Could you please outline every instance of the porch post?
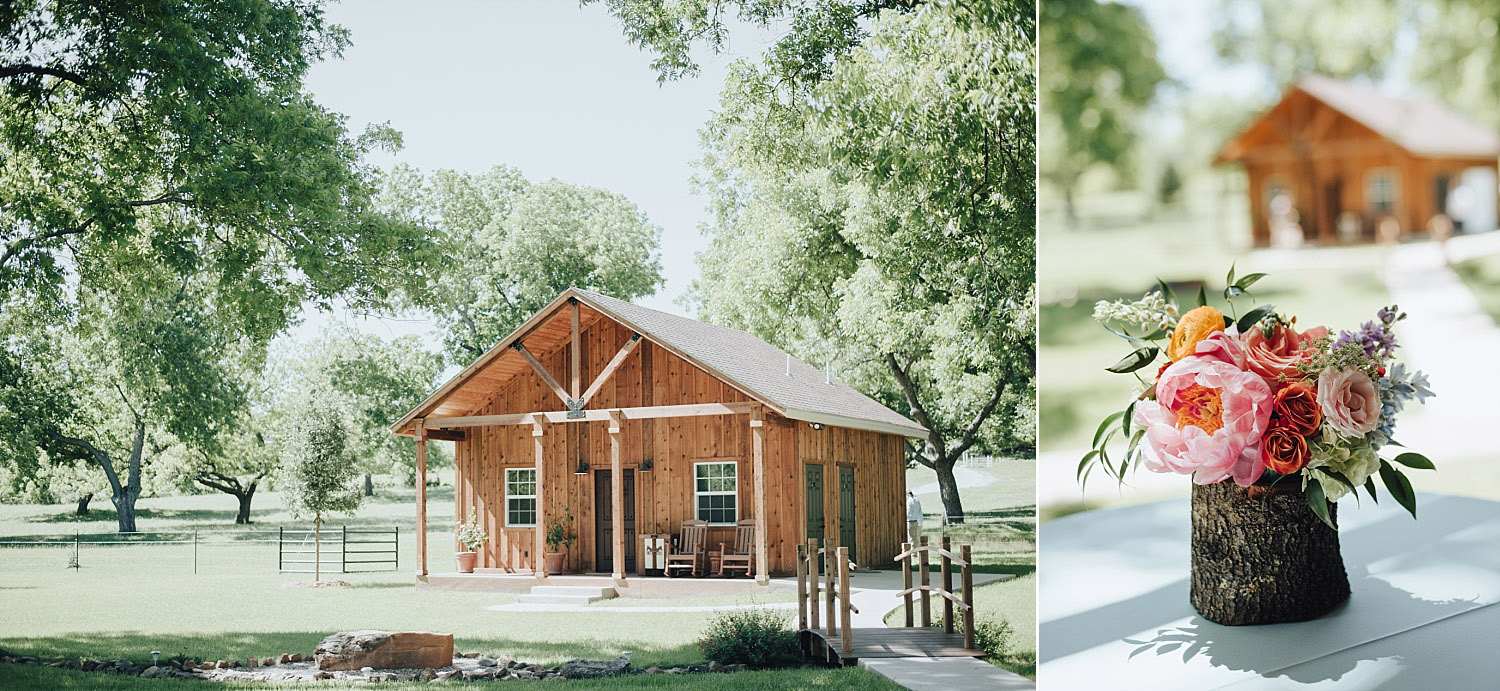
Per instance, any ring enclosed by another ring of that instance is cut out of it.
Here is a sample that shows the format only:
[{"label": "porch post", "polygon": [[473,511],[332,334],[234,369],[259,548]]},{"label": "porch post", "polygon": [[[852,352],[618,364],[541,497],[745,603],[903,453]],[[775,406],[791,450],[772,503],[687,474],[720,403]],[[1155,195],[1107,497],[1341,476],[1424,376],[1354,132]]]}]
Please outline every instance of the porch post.
[{"label": "porch post", "polygon": [[427,511],[426,476],[427,436],[424,419],[418,418],[416,422],[415,434],[416,456],[416,547],[418,554],[418,575],[423,576],[428,575],[426,516]]},{"label": "porch post", "polygon": [[754,510],[756,519],[755,528],[755,545],[756,579],[758,583],[763,585],[768,582],[768,552],[766,534],[768,527],[765,499],[764,464],[764,425],[761,406],[754,406],[750,412],[750,423],[752,439],[752,462]]},{"label": "porch post", "polygon": [[545,565],[545,533],[546,527],[545,514],[543,453],[544,445],[541,417],[533,415],[532,419],[535,460],[535,490],[536,512],[534,532],[533,572],[537,579],[545,581],[547,577]]},{"label": "porch post", "polygon": [[612,576],[617,582],[625,580],[624,561],[625,547],[623,521],[624,514],[623,503],[623,487],[621,461],[621,413],[617,410],[611,410],[609,424],[610,443],[612,520],[611,524],[613,537],[612,556]]}]

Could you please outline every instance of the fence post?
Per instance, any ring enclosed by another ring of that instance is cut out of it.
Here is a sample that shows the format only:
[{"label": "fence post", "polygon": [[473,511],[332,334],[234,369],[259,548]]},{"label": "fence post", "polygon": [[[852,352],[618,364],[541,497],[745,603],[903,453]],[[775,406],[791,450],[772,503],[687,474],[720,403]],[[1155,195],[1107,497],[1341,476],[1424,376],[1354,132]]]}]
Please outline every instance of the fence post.
[{"label": "fence post", "polygon": [[80,553],[81,542],[80,535],[81,531],[75,530],[75,536],[74,565],[75,571],[81,572],[81,551]]},{"label": "fence post", "polygon": [[340,561],[341,567],[341,573],[348,574],[347,563],[347,525],[341,526],[341,557]]},{"label": "fence post", "polygon": [[[941,572],[942,590],[947,594],[952,594],[952,583],[951,560],[948,554],[951,549],[950,535],[943,535],[940,542],[942,551]],[[945,633],[954,633],[954,616],[953,601],[945,596],[943,602],[944,615],[943,620]]]},{"label": "fence post", "polygon": [[194,574],[198,575],[198,531],[195,527],[193,531],[193,562]]},{"label": "fence post", "polygon": [[921,625],[924,629],[931,627],[930,612],[930,573],[928,561],[929,555],[927,550],[929,540],[928,536],[924,535],[919,538],[921,547],[919,554],[920,584],[922,588],[921,593]]},{"label": "fence post", "polygon": [[284,572],[284,526],[278,526],[278,572]]},{"label": "fence post", "polygon": [[968,649],[973,649],[975,645],[975,619],[976,613],[974,608],[971,551],[969,544],[963,544],[961,548],[961,557],[964,562],[961,576],[963,592],[962,596],[965,606],[964,647]]},{"label": "fence post", "polygon": [[910,590],[912,586],[911,563],[911,557],[910,553],[912,546],[911,542],[902,543],[902,552],[905,556],[900,559],[900,566],[902,573],[903,600],[905,617],[905,627],[910,628],[914,626],[914,618],[912,598]]},{"label": "fence post", "polygon": [[823,549],[823,562],[826,596],[824,601],[825,607],[825,618],[826,636],[829,640],[834,633],[836,625],[835,608],[835,598],[836,594],[834,580],[837,567],[834,561],[837,553],[835,548],[825,541]]},{"label": "fence post", "polygon": [[848,653],[852,651],[851,606],[849,601],[850,593],[848,548],[841,545],[838,549],[839,593],[841,614],[840,621],[841,644],[843,652]]},{"label": "fence post", "polygon": [[809,539],[807,544],[809,577],[810,585],[810,629],[819,629],[819,582],[816,567],[816,539]]},{"label": "fence post", "polygon": [[796,565],[798,608],[798,631],[807,631],[807,585],[805,555],[806,546],[798,544],[796,548]]},{"label": "fence post", "polygon": [[393,549],[395,550],[393,555],[394,561],[394,569],[399,571],[399,556],[400,552],[399,545],[399,526],[393,527]]}]

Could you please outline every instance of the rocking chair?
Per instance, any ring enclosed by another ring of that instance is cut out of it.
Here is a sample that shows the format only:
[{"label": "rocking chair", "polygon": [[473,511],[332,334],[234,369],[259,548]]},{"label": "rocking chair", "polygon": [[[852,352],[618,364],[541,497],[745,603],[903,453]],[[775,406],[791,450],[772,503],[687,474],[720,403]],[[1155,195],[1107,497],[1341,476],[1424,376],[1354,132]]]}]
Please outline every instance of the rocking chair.
[{"label": "rocking chair", "polygon": [[743,570],[747,578],[753,574],[755,566],[755,536],[757,520],[753,519],[743,519],[738,522],[733,545],[719,543],[722,556],[720,562],[719,577],[726,577],[729,571]]},{"label": "rocking chair", "polygon": [[687,570],[695,577],[707,569],[707,556],[705,546],[707,534],[707,521],[693,519],[682,522],[680,537],[674,539],[666,557],[665,576],[674,577],[676,571]]}]

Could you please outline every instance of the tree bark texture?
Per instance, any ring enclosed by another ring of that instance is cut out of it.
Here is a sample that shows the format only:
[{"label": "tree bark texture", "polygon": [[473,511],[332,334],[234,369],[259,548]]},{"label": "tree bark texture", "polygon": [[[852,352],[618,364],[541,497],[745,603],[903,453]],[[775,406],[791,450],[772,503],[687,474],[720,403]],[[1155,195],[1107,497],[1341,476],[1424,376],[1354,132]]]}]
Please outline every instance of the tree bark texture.
[{"label": "tree bark texture", "polygon": [[81,516],[87,516],[89,509],[89,505],[93,497],[93,492],[88,492],[80,495],[77,502],[76,515]]},{"label": "tree bark texture", "polygon": [[[1225,625],[1250,625],[1302,621],[1320,617],[1349,598],[1350,589],[1340,552],[1338,534],[1313,513],[1303,492],[1293,480],[1274,487],[1255,485],[1245,489],[1229,481],[1192,487],[1191,604],[1207,619]],[[1337,526],[1336,504],[1329,503],[1329,514]]]},{"label": "tree bark texture", "polygon": [[256,484],[252,482],[244,493],[237,496],[239,506],[236,517],[236,524],[246,525],[251,523],[251,506],[254,493],[256,489]]}]

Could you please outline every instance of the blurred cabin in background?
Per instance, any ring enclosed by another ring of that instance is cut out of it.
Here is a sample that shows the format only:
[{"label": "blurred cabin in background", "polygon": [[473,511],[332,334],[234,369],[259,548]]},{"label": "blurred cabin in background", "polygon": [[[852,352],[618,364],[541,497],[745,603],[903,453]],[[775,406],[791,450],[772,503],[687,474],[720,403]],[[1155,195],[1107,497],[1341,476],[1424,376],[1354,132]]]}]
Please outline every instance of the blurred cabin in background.
[{"label": "blurred cabin in background", "polygon": [[1321,76],[1309,76],[1291,87],[1279,102],[1221,148],[1213,163],[1243,165],[1248,176],[1254,245],[1291,247],[1306,243],[1323,245],[1396,240],[1434,230],[1440,235],[1449,229],[1461,233],[1494,230],[1500,210],[1497,192],[1497,159],[1500,155],[1500,135],[1431,100],[1389,97],[1370,87]]}]

